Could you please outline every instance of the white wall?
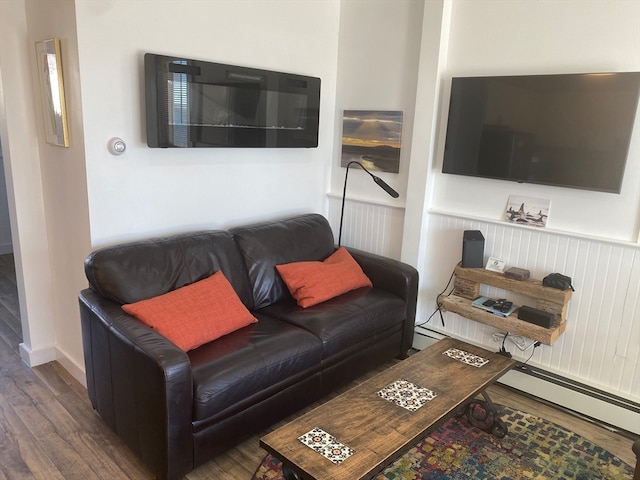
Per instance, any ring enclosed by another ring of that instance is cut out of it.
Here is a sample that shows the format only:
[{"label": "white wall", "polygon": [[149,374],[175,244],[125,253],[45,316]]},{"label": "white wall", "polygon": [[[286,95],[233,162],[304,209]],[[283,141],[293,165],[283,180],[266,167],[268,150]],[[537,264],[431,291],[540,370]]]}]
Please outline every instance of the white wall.
[{"label": "white wall", "polygon": [[[39,96],[35,96],[35,111],[40,168],[51,275],[50,284],[52,307],[48,314],[52,319],[55,331],[54,339],[55,351],[51,353],[68,369],[77,375],[84,370],[84,366],[77,298],[79,288],[86,284],[83,268],[83,262],[91,247],[90,243],[84,144],[82,132],[83,110],[81,105],[74,0],[57,0],[44,3],[36,0],[28,0],[26,6],[31,48],[39,40],[55,37],[60,38],[63,78],[68,119],[70,146],[65,148],[48,144],[44,141],[42,105]],[[34,57],[30,56],[32,92],[39,92],[37,80],[38,76]],[[30,319],[30,329],[38,328],[38,322]],[[38,357],[39,353],[32,348],[28,355]]]},{"label": "white wall", "polygon": [[[80,381],[84,375],[77,293],[86,286],[82,262],[92,248],[124,239],[198,228],[215,228],[302,212],[325,212],[334,125],[335,78],[339,21],[339,1],[187,1],[175,2],[59,0],[14,0],[0,3],[0,51],[2,143],[14,231],[14,241],[24,341],[20,353],[30,366],[58,358]],[[142,54],[147,51],[189,56],[202,59],[317,76],[322,79],[320,147],[316,149],[206,149],[197,150],[149,149],[145,144]],[[60,38],[71,142],[69,149],[44,144],[33,42],[52,37]],[[107,140],[117,135],[128,143],[127,154],[116,158],[107,153]]]},{"label": "white wall", "polygon": [[[20,352],[27,364],[34,365],[58,358],[76,377],[81,375],[83,366],[77,298],[78,288],[85,284],[82,263],[89,248],[89,238],[81,122],[73,0],[59,0],[43,3],[30,0],[18,0],[11,2],[2,2],[2,51],[0,67],[2,78],[2,113],[3,127],[1,131],[11,218],[23,337]],[[56,37],[61,40],[63,71],[70,125],[71,148],[62,148],[44,143],[42,109],[39,98],[35,52],[35,41]]]},{"label": "white wall", "polygon": [[[375,172],[401,195],[396,199],[390,197],[373,182],[370,176],[357,167],[350,167],[347,189],[342,244],[400,259],[401,252],[404,209],[407,202],[407,183],[413,131],[418,62],[422,27],[423,3],[411,0],[342,0],[340,11],[340,36],[338,58],[338,74],[335,115],[334,147],[332,161],[329,218],[338,236],[341,203],[346,169],[341,167],[342,123],[344,110],[391,110],[403,112],[402,144],[399,173]],[[375,217],[380,210],[386,212],[382,221],[367,222],[368,218]]]},{"label": "white wall", "polygon": [[[92,244],[97,246],[130,238],[201,228],[225,228],[232,225],[302,212],[326,212],[325,200],[333,143],[339,14],[339,2],[307,0],[298,1],[278,0],[148,2],[124,0],[79,0],[76,2],[88,188]],[[321,77],[320,135],[318,148],[310,149],[151,149],[146,147],[142,58],[145,51]],[[111,156],[106,149],[108,138],[119,136],[127,143],[126,153],[118,157]]]},{"label": "white wall", "polygon": [[[453,1],[446,69],[442,71],[443,99],[448,99],[451,76],[567,73],[622,71],[640,71],[640,2],[619,0],[612,1],[514,2],[480,0],[475,2]],[[640,113],[636,121],[621,194],[614,194],[441,174],[448,102],[442,101],[436,160],[433,171],[435,186],[431,209],[492,219],[501,219],[509,196],[513,194],[550,199],[551,209],[547,227],[551,229],[637,243],[640,230]]]},{"label": "white wall", "polygon": [[[53,310],[52,276],[49,252],[40,157],[37,129],[36,114],[32,83],[24,80],[33,78],[32,71],[35,60],[33,40],[29,33],[25,2],[20,0],[9,2],[0,2],[0,30],[2,37],[0,44],[0,71],[1,79],[0,100],[0,128],[12,227],[12,237],[16,267],[17,286],[19,294],[23,341],[21,354],[30,365],[55,358],[55,332]],[[33,351],[38,352],[38,360],[28,358]]]}]

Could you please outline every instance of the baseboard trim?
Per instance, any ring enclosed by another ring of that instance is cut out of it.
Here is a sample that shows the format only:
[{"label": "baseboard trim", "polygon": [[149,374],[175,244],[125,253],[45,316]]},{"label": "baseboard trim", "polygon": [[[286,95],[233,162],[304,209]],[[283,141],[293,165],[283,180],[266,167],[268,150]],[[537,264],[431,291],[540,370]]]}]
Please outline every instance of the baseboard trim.
[{"label": "baseboard trim", "polygon": [[73,360],[63,351],[56,347],[49,347],[37,350],[31,350],[25,343],[19,343],[19,349],[20,357],[25,364],[31,368],[40,365],[54,361],[58,361],[64,369],[70,373],[74,378],[86,388],[86,378],[84,368]]},{"label": "baseboard trim", "polygon": [[84,366],[77,363],[65,352],[57,348],[58,356],[57,360],[65,370],[71,374],[82,386],[86,388],[86,376]]},{"label": "baseboard trim", "polygon": [[618,404],[573,389],[568,386],[558,384],[540,377],[533,376],[525,371],[514,369],[502,377],[499,381],[500,383],[557,406],[566,411],[577,414],[582,417],[597,422],[610,429],[622,432],[629,432],[636,435],[640,435],[640,422],[637,409],[632,403],[626,408]]},{"label": "baseboard trim", "polygon": [[[508,386],[540,400],[554,405],[570,413],[595,421],[612,430],[640,435],[640,407],[637,403],[614,396],[579,383],[542,370],[537,368],[527,367],[513,369],[500,379],[499,383]],[[413,345],[415,349],[423,349],[446,336],[437,332],[421,327],[416,327]]]},{"label": "baseboard trim", "polygon": [[20,343],[19,348],[20,356],[23,362],[30,367],[32,367],[57,360],[57,349],[53,346],[41,349],[35,350],[30,349],[25,343]]}]

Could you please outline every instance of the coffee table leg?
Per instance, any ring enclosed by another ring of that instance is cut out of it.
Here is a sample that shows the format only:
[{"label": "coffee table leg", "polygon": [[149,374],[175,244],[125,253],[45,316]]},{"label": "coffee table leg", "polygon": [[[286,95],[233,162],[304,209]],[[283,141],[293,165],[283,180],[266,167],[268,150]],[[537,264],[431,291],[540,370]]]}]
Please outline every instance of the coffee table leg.
[{"label": "coffee table leg", "polygon": [[491,433],[498,438],[503,438],[507,435],[508,431],[508,427],[501,419],[498,415],[497,409],[491,400],[487,392],[483,390],[482,394],[485,400],[491,409],[494,417]]},{"label": "coffee table leg", "polygon": [[473,400],[467,405],[466,414],[467,418],[472,425],[478,428],[490,433],[498,438],[502,438],[506,436],[508,432],[508,428],[504,422],[499,418],[497,410],[487,393],[483,391],[482,394],[485,400]]},{"label": "coffee table leg", "polygon": [[286,467],[283,464],[282,469],[283,476],[285,480],[299,480],[300,477],[292,470],[290,468]]}]

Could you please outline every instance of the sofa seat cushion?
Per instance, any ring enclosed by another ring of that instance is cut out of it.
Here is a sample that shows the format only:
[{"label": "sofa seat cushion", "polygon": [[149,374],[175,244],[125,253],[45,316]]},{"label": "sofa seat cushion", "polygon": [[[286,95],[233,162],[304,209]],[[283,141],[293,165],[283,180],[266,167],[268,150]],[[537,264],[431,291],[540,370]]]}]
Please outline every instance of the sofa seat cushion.
[{"label": "sofa seat cushion", "polygon": [[399,325],[405,320],[405,303],[401,298],[383,290],[375,288],[360,288],[308,308],[301,308],[292,299],[274,304],[259,310],[260,312],[308,330],[321,339],[323,348],[323,360],[347,350],[356,344],[373,337],[382,332]]},{"label": "sofa seat cushion", "polygon": [[198,430],[242,410],[320,370],[322,345],[319,339],[312,333],[288,323],[264,316],[257,313],[258,322],[202,346],[188,353],[192,368],[194,399],[194,429]]}]

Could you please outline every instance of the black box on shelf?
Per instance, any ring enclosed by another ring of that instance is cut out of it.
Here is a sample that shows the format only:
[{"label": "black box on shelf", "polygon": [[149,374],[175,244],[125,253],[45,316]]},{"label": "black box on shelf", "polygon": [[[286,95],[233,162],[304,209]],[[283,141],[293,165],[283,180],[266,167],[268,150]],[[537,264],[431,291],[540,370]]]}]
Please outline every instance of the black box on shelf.
[{"label": "black box on shelf", "polygon": [[505,277],[512,279],[519,280],[527,280],[530,276],[530,271],[522,268],[512,267],[504,272]]},{"label": "black box on shelf", "polygon": [[550,328],[553,324],[555,317],[555,315],[551,313],[531,307],[525,306],[521,306],[518,311],[518,318],[527,322],[535,324],[546,328]]}]

